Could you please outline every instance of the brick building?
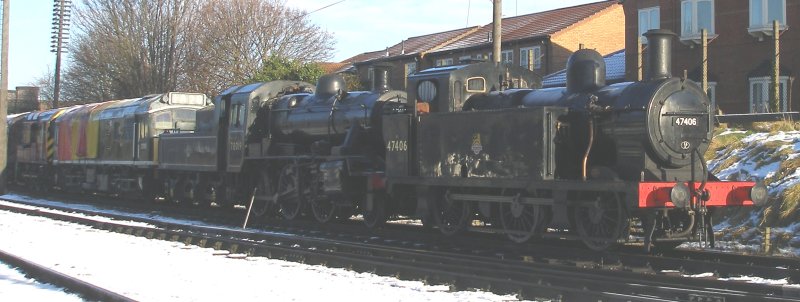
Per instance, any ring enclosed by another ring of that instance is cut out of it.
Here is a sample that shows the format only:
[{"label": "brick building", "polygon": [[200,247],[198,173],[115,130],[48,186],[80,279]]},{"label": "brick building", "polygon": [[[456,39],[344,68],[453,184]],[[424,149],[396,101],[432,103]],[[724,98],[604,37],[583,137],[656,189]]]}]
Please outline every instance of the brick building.
[{"label": "brick building", "polygon": [[800,108],[797,93],[800,83],[795,80],[800,69],[800,31],[790,27],[800,25],[800,1],[794,0],[625,0],[624,5],[626,24],[626,74],[629,81],[637,78],[637,38],[649,29],[659,28],[671,30],[680,36],[673,45],[673,75],[681,75],[685,70],[690,80],[701,81],[702,52],[700,30],[705,27],[709,31],[708,64],[709,94],[717,108],[727,113],[765,112],[768,106],[774,52],[774,41],[772,37],[772,19],[780,21],[780,99],[782,111],[796,111]]},{"label": "brick building", "polygon": [[23,86],[19,86],[14,90],[8,90],[8,107],[7,109],[9,114],[16,113],[20,113],[29,111],[40,110],[42,105],[39,99],[40,87]]},{"label": "brick building", "polygon": [[[526,67],[541,76],[563,69],[570,54],[582,45],[586,48],[593,48],[605,55],[624,48],[624,11],[618,0],[604,1],[513,17],[504,18],[502,22],[502,60],[508,64]],[[371,66],[380,63],[387,63],[394,67],[390,77],[391,86],[395,89],[405,89],[407,76],[416,71],[438,66],[456,65],[465,60],[490,60],[492,48],[491,34],[492,23],[484,25],[465,28],[408,38],[384,50],[363,53],[343,61],[349,65],[342,69],[355,69],[361,82],[365,85],[371,81]]]}]

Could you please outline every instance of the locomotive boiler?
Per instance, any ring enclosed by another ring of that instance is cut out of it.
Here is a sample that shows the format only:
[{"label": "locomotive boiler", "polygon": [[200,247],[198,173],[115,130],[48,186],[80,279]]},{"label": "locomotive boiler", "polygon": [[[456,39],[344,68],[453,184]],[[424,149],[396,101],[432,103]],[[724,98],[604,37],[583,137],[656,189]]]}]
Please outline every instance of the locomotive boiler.
[{"label": "locomotive boiler", "polygon": [[388,86],[388,69],[375,70],[376,80],[374,91],[362,91],[348,92],[343,78],[337,74],[320,77],[314,94],[298,94],[284,96],[275,103],[266,115],[273,146],[268,157],[273,163],[271,168],[260,180],[259,189],[272,198],[260,198],[259,213],[267,212],[270,207],[276,207],[283,217],[293,219],[302,213],[307,204],[315,219],[321,222],[327,222],[336,217],[343,219],[349,218],[364,201],[369,179],[383,174],[384,168],[382,133],[383,115],[407,111],[406,92],[390,90]]},{"label": "locomotive boiler", "polygon": [[[671,42],[675,35],[666,30],[648,31],[648,72],[644,81],[605,85],[605,62],[595,50],[578,50],[567,62],[567,87],[544,89],[511,89],[472,95],[464,104],[462,112],[441,112],[415,116],[395,116],[388,119],[411,127],[397,127],[386,131],[387,138],[401,139],[416,147],[415,154],[387,148],[387,184],[396,191],[415,190],[418,204],[417,214],[433,221],[444,234],[460,233],[477,220],[519,242],[540,236],[575,237],[592,249],[603,250],[625,242],[642,241],[645,247],[670,247],[692,239],[714,244],[710,211],[723,206],[763,205],[766,201],[766,187],[752,182],[719,182],[709,173],[702,156],[711,140],[713,115],[707,95],[692,81],[671,76]],[[556,235],[546,230],[563,230]]]}]

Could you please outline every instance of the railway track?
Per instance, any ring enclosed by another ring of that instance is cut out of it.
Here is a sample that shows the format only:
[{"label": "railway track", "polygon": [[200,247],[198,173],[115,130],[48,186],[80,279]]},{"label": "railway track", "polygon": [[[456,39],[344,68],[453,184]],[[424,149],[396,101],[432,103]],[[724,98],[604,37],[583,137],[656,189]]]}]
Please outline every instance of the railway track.
[{"label": "railway track", "polygon": [[126,302],[133,302],[134,300],[118,293],[106,289],[96,285],[45,267],[19,256],[0,250],[0,261],[7,263],[19,269],[27,275],[41,282],[48,283],[61,287],[68,291],[76,293],[86,300],[93,301]]},{"label": "railway track", "polygon": [[[530,299],[539,298],[572,301],[594,300],[613,301],[645,300],[650,301],[800,301],[797,287],[747,283],[723,280],[727,275],[752,273],[768,279],[780,275],[793,281],[798,271],[797,260],[776,258],[772,260],[739,256],[714,260],[706,253],[692,259],[639,255],[623,251],[619,254],[605,254],[587,257],[576,257],[577,254],[593,254],[577,248],[537,246],[513,246],[483,247],[467,244],[460,238],[441,240],[437,243],[392,236],[403,232],[390,227],[385,233],[374,236],[308,229],[304,231],[293,225],[264,226],[260,231],[245,231],[238,229],[214,226],[195,226],[153,219],[133,218],[123,215],[93,214],[143,222],[153,226],[138,226],[44,211],[37,209],[3,206],[5,209],[85,224],[101,229],[151,238],[155,238],[227,250],[233,253],[252,255],[373,272],[383,275],[393,275],[406,279],[422,279],[432,283],[446,283],[457,289],[478,288],[500,293],[516,293],[522,298]],[[691,270],[664,273],[660,266],[671,267],[667,262],[656,262],[660,258],[675,262],[683,268],[702,265],[717,275],[700,278],[684,278]],[[334,227],[344,229],[355,227],[345,224]],[[477,244],[487,244],[486,240],[478,240]],[[741,258],[750,261],[736,264]],[[779,268],[766,266],[778,264]]]}]

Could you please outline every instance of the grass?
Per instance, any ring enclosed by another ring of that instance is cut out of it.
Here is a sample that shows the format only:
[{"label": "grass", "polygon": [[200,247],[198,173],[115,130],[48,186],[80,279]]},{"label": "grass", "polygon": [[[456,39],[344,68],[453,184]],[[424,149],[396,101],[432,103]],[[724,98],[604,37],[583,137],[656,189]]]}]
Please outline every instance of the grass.
[{"label": "grass", "polygon": [[783,199],[780,207],[779,222],[785,224],[795,221],[798,215],[797,211],[800,206],[800,184],[795,184],[789,188],[784,191],[783,195]]},{"label": "grass", "polygon": [[772,183],[784,178],[789,175],[793,174],[800,166],[800,157],[795,157],[797,158],[789,159],[782,161],[778,169],[772,176],[765,179],[765,183]]},{"label": "grass", "polygon": [[744,124],[730,125],[736,128],[756,132],[762,132],[774,134],[783,131],[795,131],[800,130],[800,122],[788,121],[776,121],[774,122],[756,122]]},{"label": "grass", "polygon": [[769,123],[769,130],[770,134],[776,134],[779,132],[784,131],[782,132],[795,131],[799,129],[800,129],[800,123],[791,121],[778,121],[780,122],[775,122]]},{"label": "grass", "polygon": [[745,145],[742,141],[743,138],[750,134],[749,132],[745,133],[733,133],[725,135],[719,136],[715,135],[712,140],[709,146],[704,155],[704,157],[708,162],[716,157],[716,153],[722,150],[727,148],[728,153],[736,149],[744,147]]},{"label": "grass", "polygon": [[[792,148],[785,148],[781,149],[781,147],[786,146],[788,143],[781,141],[770,141],[762,144],[752,150],[759,150],[759,152],[764,152],[757,158],[753,157],[756,163],[755,168],[756,170],[766,165],[774,163],[782,160],[786,160],[795,150]],[[752,151],[748,153],[748,156],[753,156],[757,155]]]},{"label": "grass", "polygon": [[717,166],[715,167],[714,171],[711,171],[715,174],[716,174],[730,167],[741,160],[740,156],[734,155],[730,155],[723,161]]}]

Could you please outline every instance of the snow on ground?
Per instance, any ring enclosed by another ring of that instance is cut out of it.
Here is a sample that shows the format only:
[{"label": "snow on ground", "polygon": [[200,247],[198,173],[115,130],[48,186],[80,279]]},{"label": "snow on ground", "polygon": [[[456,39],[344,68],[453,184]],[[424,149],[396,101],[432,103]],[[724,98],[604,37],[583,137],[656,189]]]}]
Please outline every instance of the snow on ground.
[{"label": "snow on ground", "polygon": [[[800,169],[789,171],[782,177],[778,178],[774,177],[779,170],[782,163],[800,157],[800,131],[755,132],[726,129],[714,138],[719,139],[727,135],[741,135],[741,144],[732,144],[716,152],[715,157],[708,162],[709,170],[722,180],[739,180],[744,181],[765,180],[771,199],[782,201],[785,197],[784,191],[800,183]],[[734,251],[742,251],[757,252],[762,249],[761,245],[763,238],[762,229],[767,226],[772,227],[772,236],[790,236],[794,238],[782,246],[777,246],[777,254],[792,256],[800,255],[800,238],[796,234],[800,234],[800,224],[794,223],[787,225],[763,225],[764,209],[754,208],[745,219],[738,218],[734,221],[722,220],[714,226],[716,232],[724,232],[723,240],[718,239],[717,244]],[[743,232],[732,238],[729,234],[743,229]],[[738,158],[736,162],[731,163],[725,161],[733,157]],[[788,148],[792,152],[785,152]]]},{"label": "snow on ground", "polygon": [[4,263],[0,262],[0,299],[7,301],[52,301],[63,302],[82,301],[84,300],[74,294],[64,292],[64,289],[48,284],[42,284],[32,279],[28,278],[17,270]]},{"label": "snow on ground", "polygon": [[[107,232],[80,225],[38,217],[0,211],[0,248],[10,253],[21,255],[34,262],[141,301],[254,301],[258,300],[281,301],[355,300],[406,301],[500,301],[517,300],[515,296],[475,291],[452,292],[447,285],[427,285],[417,281],[406,281],[370,274],[256,257],[237,259],[227,257],[210,249]],[[0,300],[9,301],[32,300],[30,296],[17,290],[19,282],[0,282]],[[49,297],[46,301],[71,301]]]}]

